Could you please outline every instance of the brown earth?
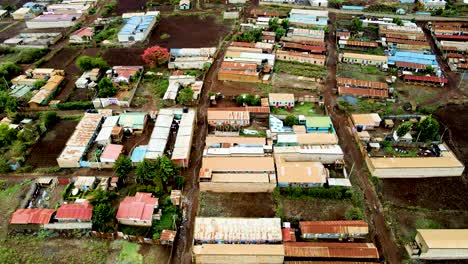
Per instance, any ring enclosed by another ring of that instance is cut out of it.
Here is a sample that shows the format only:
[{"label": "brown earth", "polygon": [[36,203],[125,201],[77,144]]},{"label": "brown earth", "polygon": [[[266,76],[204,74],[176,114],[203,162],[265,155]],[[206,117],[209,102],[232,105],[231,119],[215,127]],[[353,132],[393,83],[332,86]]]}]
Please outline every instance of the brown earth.
[{"label": "brown earth", "polygon": [[[237,95],[245,93],[250,94],[259,94],[260,90],[258,84],[252,83],[235,82],[227,81],[218,81],[214,84],[214,86],[212,90],[214,92],[219,92],[228,97],[237,96]],[[215,77],[217,81],[217,79],[217,72]]]},{"label": "brown earth", "polygon": [[141,58],[141,56],[144,52],[144,48],[109,48],[104,52],[102,56],[105,61],[111,66],[131,66],[146,65]]},{"label": "brown earth", "polygon": [[320,221],[331,220],[341,220],[345,219],[345,213],[347,209],[354,206],[348,201],[337,200],[315,199],[311,198],[297,199],[288,199],[286,198],[282,201],[284,214],[286,219],[290,221],[295,220]]},{"label": "brown earth", "polygon": [[154,121],[150,119],[147,123],[144,130],[142,134],[132,136],[124,139],[123,141],[124,149],[126,153],[131,153],[136,146],[140,145],[144,145],[148,144],[150,137],[154,127]]},{"label": "brown earth", "polygon": [[69,138],[73,132],[78,122],[70,120],[65,120],[57,123],[34,145],[28,158],[26,161],[26,165],[31,165],[37,167],[49,167],[58,166],[56,159],[60,154],[65,146],[66,142]]},{"label": "brown earth", "polygon": [[200,199],[198,216],[213,217],[274,217],[274,202],[270,193],[200,193]]},{"label": "brown earth", "polygon": [[146,9],[146,4],[145,6],[146,1],[144,0],[120,0],[116,2],[118,2],[117,9],[117,14],[120,15],[123,13],[133,11],[141,11]]},{"label": "brown earth", "polygon": [[[218,22],[214,16],[184,16],[175,16],[163,17],[152,33],[149,42],[150,45],[157,45],[169,48],[189,48],[212,47],[216,47],[220,41],[230,30],[228,24],[222,24]],[[170,38],[164,39],[159,38],[163,34],[169,34]]]},{"label": "brown earth", "polygon": [[16,35],[21,31],[26,28],[26,24],[24,22],[20,21],[6,20],[7,21],[3,21],[0,25],[0,42],[2,42],[9,38],[10,38]]}]

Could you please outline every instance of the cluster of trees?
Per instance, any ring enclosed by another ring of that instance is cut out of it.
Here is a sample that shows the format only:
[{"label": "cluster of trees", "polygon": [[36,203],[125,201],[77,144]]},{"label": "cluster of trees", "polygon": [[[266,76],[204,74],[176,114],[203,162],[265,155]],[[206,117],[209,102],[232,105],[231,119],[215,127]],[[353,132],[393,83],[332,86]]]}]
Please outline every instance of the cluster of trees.
[{"label": "cluster of trees", "polygon": [[233,36],[233,41],[246,42],[250,42],[252,43],[261,41],[262,33],[262,29],[252,29],[254,30],[247,31],[237,35]]},{"label": "cluster of trees", "polygon": [[287,126],[293,127],[291,126],[297,125],[299,120],[298,119],[295,115],[289,115],[285,118],[284,123]]},{"label": "cluster of trees", "polygon": [[282,19],[280,24],[279,22],[279,19],[275,17],[269,20],[269,30],[273,32],[275,32],[275,37],[278,42],[287,32],[289,28],[289,23],[288,19]]},{"label": "cluster of trees", "polygon": [[392,22],[399,26],[403,26],[403,22],[401,18],[397,17],[393,18]]},{"label": "cluster of trees", "polygon": [[332,0],[328,1],[328,7],[333,8],[340,9],[342,6],[344,2],[344,0]]},{"label": "cluster of trees", "polygon": [[236,97],[236,101],[237,105],[242,106],[259,106],[261,103],[261,99],[258,97],[251,94],[242,94]]},{"label": "cluster of trees", "polygon": [[99,190],[95,190],[93,194],[93,198],[90,199],[90,202],[93,206],[93,214],[92,216],[93,230],[104,232],[113,231],[116,212],[116,210],[113,205],[113,202],[118,196],[116,192],[105,191]]},{"label": "cluster of trees", "polygon": [[153,46],[148,48],[147,48],[141,56],[144,62],[150,66],[151,67],[156,67],[164,64],[167,63],[170,57],[169,49],[158,46]]},{"label": "cluster of trees", "polygon": [[98,96],[102,98],[110,97],[114,96],[117,92],[117,90],[112,83],[111,80],[105,77],[99,81],[97,86],[98,92]]},{"label": "cluster of trees", "polygon": [[177,98],[177,102],[182,105],[189,105],[193,100],[193,94],[194,94],[193,90],[189,87],[186,87],[179,91]]},{"label": "cluster of trees", "polygon": [[413,123],[408,121],[403,123],[397,128],[396,132],[398,137],[404,136],[407,132],[408,134],[413,128],[415,133],[417,142],[424,142],[438,140],[439,138],[439,130],[440,126],[437,120],[431,116],[428,116],[417,123],[413,127]]},{"label": "cluster of trees", "polygon": [[109,68],[108,64],[104,59],[100,57],[80,56],[76,61],[76,66],[82,71],[88,71],[97,68],[105,70]]},{"label": "cluster of trees", "polygon": [[358,32],[363,30],[363,23],[359,17],[354,17],[351,21],[350,29],[355,32]]}]

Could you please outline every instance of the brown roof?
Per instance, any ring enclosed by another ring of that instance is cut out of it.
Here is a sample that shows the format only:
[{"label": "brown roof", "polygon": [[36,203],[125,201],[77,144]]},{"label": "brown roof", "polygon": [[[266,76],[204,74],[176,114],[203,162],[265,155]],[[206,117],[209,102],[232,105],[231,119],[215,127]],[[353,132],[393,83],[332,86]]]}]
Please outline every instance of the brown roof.
[{"label": "brown roof", "polygon": [[378,43],[377,42],[373,42],[357,41],[351,41],[347,40],[349,41],[344,41],[344,42],[346,45],[362,47],[378,47]]},{"label": "brown roof", "polygon": [[378,89],[388,89],[388,85],[386,83],[382,82],[377,82],[365,80],[361,80],[348,78],[337,78],[337,81],[338,85],[347,85],[359,87],[364,87]]},{"label": "brown roof", "polygon": [[397,61],[396,64],[397,67],[401,67],[415,69],[426,69],[426,65],[422,64],[414,63],[405,62]]},{"label": "brown roof", "polygon": [[161,232],[160,239],[160,240],[167,241],[174,241],[174,239],[176,235],[177,232],[173,230],[164,230]]},{"label": "brown roof", "polygon": [[285,261],[284,264],[380,264],[377,262],[352,262],[334,261]]},{"label": "brown roof", "polygon": [[337,32],[337,36],[342,37],[340,36],[346,37],[350,37],[351,35],[352,34],[348,31],[344,31],[340,32]]},{"label": "brown roof", "polygon": [[222,62],[220,69],[227,70],[248,70],[255,71],[255,73],[257,69],[257,65],[254,63],[245,63],[231,62],[226,61]]},{"label": "brown roof", "polygon": [[304,53],[300,52],[290,51],[279,50],[278,49],[277,54],[289,54],[291,56],[303,57],[319,59],[325,59],[325,55],[311,54]]},{"label": "brown roof", "polygon": [[279,17],[280,15],[280,13],[275,11],[264,11],[256,9],[254,9],[251,11],[251,15],[261,16],[274,17]]},{"label": "brown roof", "polygon": [[447,53],[446,56],[448,58],[463,58],[464,56],[462,54],[454,53]]},{"label": "brown roof", "polygon": [[405,75],[404,78],[405,81],[421,81],[425,82],[442,83],[448,83],[448,80],[445,78],[441,78],[434,76],[425,76],[409,75]]},{"label": "brown roof", "polygon": [[247,75],[258,75],[258,73],[256,72],[252,72],[240,70],[233,70],[221,69],[218,71],[218,75],[219,73],[224,74],[230,74]]},{"label": "brown roof", "polygon": [[462,64],[457,64],[457,68],[464,69],[468,69],[468,63],[460,63]]},{"label": "brown roof", "polygon": [[423,35],[413,35],[411,36],[399,34],[393,33],[387,33],[384,35],[388,38],[401,39],[413,40],[416,41],[418,40],[423,42],[427,41],[426,37]]},{"label": "brown roof", "polygon": [[306,45],[297,43],[285,42],[283,45],[284,48],[297,49],[312,52],[321,53],[326,51],[326,48],[323,46],[318,46]]},{"label": "brown roof", "polygon": [[301,234],[337,234],[360,233],[368,233],[368,225],[365,221],[359,220],[350,220],[346,221],[302,221],[298,223],[301,229]]},{"label": "brown roof", "polygon": [[317,46],[325,47],[326,46],[325,41],[312,41],[299,39],[291,38],[281,38],[288,41],[289,42],[298,43],[306,45]]},{"label": "brown roof", "polygon": [[366,258],[373,259],[378,259],[379,255],[378,251],[374,244],[370,243],[339,243],[317,242],[284,242],[285,252],[285,257],[306,257],[329,258],[357,258],[362,259]]},{"label": "brown roof", "polygon": [[429,44],[428,42],[418,41],[404,39],[388,38],[387,37],[387,42],[394,43],[404,44],[415,45],[425,46],[429,46]]},{"label": "brown roof", "polygon": [[270,109],[269,107],[261,106],[248,106],[244,107],[217,107],[209,108],[210,111],[247,111],[251,113],[270,113]]},{"label": "brown roof", "polygon": [[244,47],[255,48],[255,43],[243,42],[233,42],[232,41],[231,46],[238,47]]},{"label": "brown roof", "polygon": [[339,86],[338,89],[339,94],[342,95],[364,96],[369,97],[380,97],[384,98],[388,97],[388,90],[373,89],[363,88],[359,88],[349,87]]}]

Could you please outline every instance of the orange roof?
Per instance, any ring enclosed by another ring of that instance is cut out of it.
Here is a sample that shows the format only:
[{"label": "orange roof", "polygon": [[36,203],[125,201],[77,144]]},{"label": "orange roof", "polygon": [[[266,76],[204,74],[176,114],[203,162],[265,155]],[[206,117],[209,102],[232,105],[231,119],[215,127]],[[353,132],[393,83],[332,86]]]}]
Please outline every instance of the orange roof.
[{"label": "orange roof", "polygon": [[285,252],[285,257],[305,257],[328,258],[341,258],[378,259],[379,255],[378,251],[374,244],[370,243],[339,243],[317,242],[284,242]]},{"label": "orange roof", "polygon": [[57,213],[55,217],[56,219],[69,220],[81,220],[90,221],[92,216],[92,214],[93,206],[87,202],[82,203],[64,204],[57,209]]},{"label": "orange roof", "polygon": [[355,46],[362,47],[378,47],[378,43],[377,42],[373,42],[357,41],[351,41],[347,40],[349,41],[345,41],[345,45]]},{"label": "orange roof", "polygon": [[325,55],[312,54],[302,53],[303,52],[287,51],[280,50],[276,52],[278,53],[276,54],[285,54],[285,53],[290,55],[291,56],[303,57],[312,58],[321,59],[325,59]]},{"label": "orange roof", "polygon": [[160,240],[165,241],[174,241],[174,239],[176,235],[177,232],[173,230],[163,230],[160,235]]},{"label": "orange roof", "polygon": [[231,46],[238,47],[244,47],[255,48],[255,43],[243,42],[233,42],[232,41]]},{"label": "orange roof", "polygon": [[255,73],[257,69],[257,65],[254,63],[247,63],[231,62],[226,61],[222,62],[220,69],[225,70],[248,70],[255,71]]},{"label": "orange roof", "polygon": [[14,212],[11,218],[10,223],[11,224],[45,224],[49,223],[53,213],[56,211],[52,209],[32,208],[28,208],[26,209],[19,209]]},{"label": "orange roof", "polygon": [[442,83],[448,83],[448,80],[445,78],[441,78],[434,76],[425,76],[409,75],[405,75],[404,78],[405,81],[421,81],[425,82]]},{"label": "orange roof", "polygon": [[337,81],[338,85],[347,85],[359,87],[373,88],[376,89],[388,89],[388,85],[386,83],[382,82],[375,82],[366,80],[362,80],[347,78],[337,78]]},{"label": "orange roof", "polygon": [[324,233],[331,234],[352,233],[348,231],[348,227],[361,227],[368,228],[368,224],[364,221],[360,220],[348,220],[344,221],[302,221],[298,223],[301,229],[301,234],[326,234]]},{"label": "orange roof", "polygon": [[158,204],[158,198],[154,198],[151,193],[136,192],[135,196],[128,196],[120,203],[116,218],[119,219],[142,220],[151,221],[154,209]]},{"label": "orange roof", "polygon": [[405,62],[397,61],[396,64],[397,67],[401,67],[415,69],[426,69],[426,65],[422,64],[414,63]]},{"label": "orange roof", "polygon": [[296,241],[295,230],[294,228],[282,228],[282,233],[283,241],[286,242],[290,242],[290,241],[294,242]]},{"label": "orange roof", "polygon": [[342,95],[362,96],[371,97],[379,97],[384,98],[388,97],[388,90],[373,89],[363,88],[359,88],[349,87],[339,86],[338,89],[339,94]]},{"label": "orange roof", "polygon": [[429,44],[428,42],[420,41],[416,41],[404,39],[388,38],[387,37],[386,41],[392,43],[407,44],[412,45],[429,46]]},{"label": "orange roof", "polygon": [[279,17],[280,15],[280,13],[275,11],[262,11],[257,9],[253,9],[251,12],[251,15],[263,16],[272,17]]},{"label": "orange roof", "polygon": [[297,49],[306,51],[315,52],[321,53],[326,51],[326,48],[323,46],[317,46],[307,45],[296,43],[285,42],[283,46],[285,48]]},{"label": "orange roof", "polygon": [[72,35],[76,35],[80,37],[86,36],[91,37],[95,34],[94,33],[93,28],[89,27],[85,27],[81,28],[72,33]]}]

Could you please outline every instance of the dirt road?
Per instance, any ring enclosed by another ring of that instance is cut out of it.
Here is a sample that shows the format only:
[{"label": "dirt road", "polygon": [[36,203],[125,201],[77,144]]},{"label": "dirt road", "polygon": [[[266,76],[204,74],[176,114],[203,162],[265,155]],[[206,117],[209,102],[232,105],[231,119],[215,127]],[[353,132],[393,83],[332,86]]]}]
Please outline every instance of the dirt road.
[{"label": "dirt road", "polygon": [[382,207],[373,186],[369,181],[365,162],[349,129],[350,125],[346,114],[337,109],[336,104],[336,96],[331,90],[336,87],[336,80],[337,54],[334,22],[336,21],[336,14],[330,13],[330,33],[327,40],[328,52],[328,57],[327,64],[328,72],[326,84],[326,90],[324,91],[326,107],[333,121],[338,136],[340,140],[340,144],[344,152],[345,160],[349,170],[354,163],[354,169],[351,177],[353,181],[361,190],[364,194],[366,203],[366,215],[370,222],[370,227],[373,240],[381,251],[387,263],[401,263],[401,256],[399,256],[399,251],[391,233],[387,227],[383,216],[381,212]]},{"label": "dirt road", "polygon": [[184,188],[184,200],[185,216],[182,221],[174,247],[174,251],[172,263],[176,264],[183,263],[191,263],[191,250],[193,238],[193,232],[195,217],[197,212],[199,191],[198,180],[198,174],[201,167],[202,156],[208,129],[207,126],[207,110],[209,103],[207,94],[218,81],[217,78],[217,73],[223,59],[225,44],[223,44],[212,66],[206,75],[205,79],[204,88],[201,95],[197,110],[197,130],[195,131],[191,154],[190,167],[185,171],[186,182]]}]

